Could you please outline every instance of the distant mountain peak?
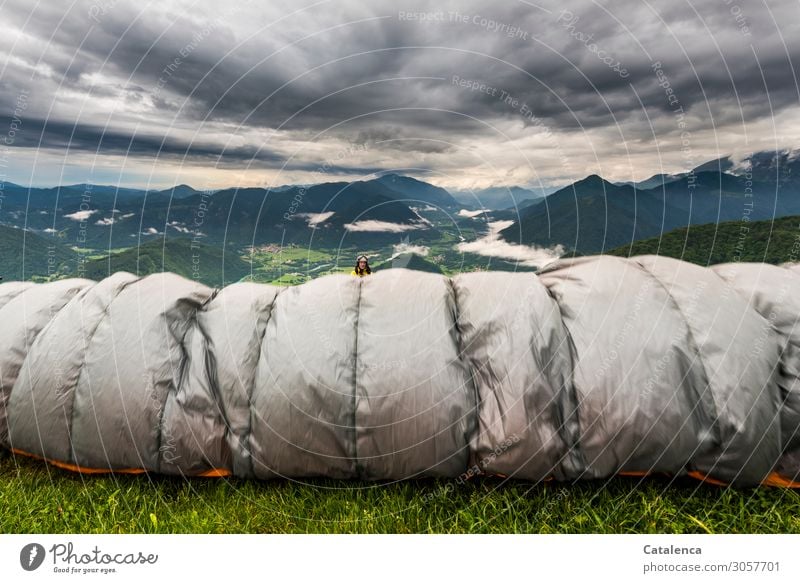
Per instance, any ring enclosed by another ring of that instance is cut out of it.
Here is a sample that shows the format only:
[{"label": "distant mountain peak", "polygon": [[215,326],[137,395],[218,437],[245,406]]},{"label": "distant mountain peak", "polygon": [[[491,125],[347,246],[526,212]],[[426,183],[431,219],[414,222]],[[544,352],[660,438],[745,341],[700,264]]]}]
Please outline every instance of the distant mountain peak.
[{"label": "distant mountain peak", "polygon": [[440,188],[422,180],[409,176],[394,172],[390,172],[379,176],[376,180],[386,183],[394,183],[399,182],[414,183],[427,186],[433,188]]},{"label": "distant mountain peak", "polygon": [[189,197],[198,193],[199,191],[190,186],[186,184],[180,184],[157,192],[157,194],[171,195],[174,198],[185,198]]},{"label": "distant mountain peak", "polygon": [[398,196],[407,199],[415,199],[421,202],[442,207],[453,207],[458,206],[457,202],[447,190],[424,181],[415,178],[394,173],[388,173],[380,176],[374,181],[393,192]]},{"label": "distant mountain peak", "polygon": [[584,186],[614,188],[616,187],[613,184],[607,181],[600,176],[596,174],[592,174],[583,179],[579,181],[575,182],[573,186]]},{"label": "distant mountain peak", "polygon": [[182,191],[186,191],[197,192],[194,188],[186,184],[180,184],[175,186],[167,188],[161,191],[162,192]]},{"label": "distant mountain peak", "polygon": [[410,177],[399,174],[395,172],[390,172],[380,175],[379,178],[391,179],[393,180],[399,178],[412,178]]}]

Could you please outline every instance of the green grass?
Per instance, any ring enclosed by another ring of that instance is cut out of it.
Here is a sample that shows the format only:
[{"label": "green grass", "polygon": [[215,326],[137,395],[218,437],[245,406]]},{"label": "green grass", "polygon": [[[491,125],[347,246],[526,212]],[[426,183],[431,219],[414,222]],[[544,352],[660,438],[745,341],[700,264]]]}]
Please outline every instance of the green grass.
[{"label": "green grass", "polygon": [[315,480],[302,483],[283,480],[265,482],[221,479],[184,479],[150,475],[119,475],[87,476],[61,470],[29,458],[13,457],[5,451],[0,459],[0,532],[16,533],[444,533],[800,533],[800,491],[771,488],[736,489],[715,487],[689,479],[670,481],[665,478],[615,478],[611,480],[564,484],[478,479],[458,485],[455,480],[423,480],[384,484]]}]

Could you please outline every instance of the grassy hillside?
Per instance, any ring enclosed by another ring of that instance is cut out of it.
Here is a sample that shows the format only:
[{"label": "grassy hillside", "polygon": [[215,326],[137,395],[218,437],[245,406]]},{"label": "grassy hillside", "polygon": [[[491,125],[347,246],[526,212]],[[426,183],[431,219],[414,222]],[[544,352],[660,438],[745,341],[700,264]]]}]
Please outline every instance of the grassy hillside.
[{"label": "grassy hillside", "polygon": [[77,254],[54,238],[40,236],[29,231],[0,225],[0,276],[4,281],[21,280],[27,280],[38,277],[44,277],[60,273],[77,260]]},{"label": "grassy hillside", "polygon": [[680,259],[704,266],[714,264],[739,261],[744,262],[764,262],[774,264],[800,260],[800,216],[790,216],[772,220],[748,222],[736,221],[717,224],[694,225],[673,230],[657,237],[642,240],[607,251],[607,254],[621,256],[656,254]]},{"label": "grassy hillside", "polygon": [[193,244],[190,239],[166,239],[160,238],[123,251],[113,252],[104,258],[87,261],[85,265],[85,277],[96,280],[100,280],[117,271],[125,271],[136,274],[143,275],[160,272],[172,272],[211,286],[220,286],[235,282],[250,273],[250,264],[241,259],[237,253],[230,250],[225,251],[220,247],[197,243]]}]

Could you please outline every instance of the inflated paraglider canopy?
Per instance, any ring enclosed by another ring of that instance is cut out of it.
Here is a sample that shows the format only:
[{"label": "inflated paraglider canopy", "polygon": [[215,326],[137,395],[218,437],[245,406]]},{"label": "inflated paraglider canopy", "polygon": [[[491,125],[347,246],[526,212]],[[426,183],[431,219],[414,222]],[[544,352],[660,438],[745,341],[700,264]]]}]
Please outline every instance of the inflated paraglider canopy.
[{"label": "inflated paraglider canopy", "polygon": [[664,473],[735,485],[799,486],[800,447],[800,270],[753,263],[705,268],[652,255],[627,259],[600,256],[560,261],[539,273],[477,272],[448,277],[396,268],[362,278],[332,274],[292,288],[242,282],[217,290],[169,273],[141,277],[119,272],[99,283],[76,278],[43,284],[7,282],[0,286],[0,445],[78,471],[158,472],[191,476],[310,477],[377,479],[493,474],[528,480],[604,478],[616,474]]}]

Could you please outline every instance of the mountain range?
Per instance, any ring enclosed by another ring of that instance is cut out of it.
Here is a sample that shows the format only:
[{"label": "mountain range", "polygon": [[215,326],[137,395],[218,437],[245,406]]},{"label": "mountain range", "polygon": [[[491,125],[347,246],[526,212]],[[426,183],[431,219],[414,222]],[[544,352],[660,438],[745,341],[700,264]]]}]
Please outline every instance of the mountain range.
[{"label": "mountain range", "polygon": [[[141,190],[98,185],[79,184],[50,188],[32,188],[0,182],[0,263],[5,279],[52,274],[53,270],[104,259],[106,269],[133,265],[130,249],[146,249],[136,254],[136,263],[157,262],[160,248],[162,264],[177,268],[169,258],[174,255],[179,263],[185,260],[185,243],[170,244],[171,239],[191,240],[195,249],[203,249],[209,266],[224,259],[232,277],[242,275],[246,267],[239,264],[244,248],[271,245],[350,250],[386,248],[397,243],[398,237],[412,235],[415,244],[425,248],[434,245],[449,249],[466,235],[474,238],[489,232],[488,222],[508,221],[500,242],[554,248],[561,245],[567,253],[598,253],[685,226],[741,220],[750,221],[800,214],[800,151],[758,152],[742,159],[718,158],[681,174],[658,174],[638,183],[613,183],[593,174],[543,197],[541,191],[514,187],[500,187],[472,193],[473,199],[411,177],[389,172],[369,180],[260,188],[230,188],[207,193],[182,184],[165,190]],[[205,276],[217,278],[216,267]],[[17,267],[23,252],[26,265]],[[91,273],[101,274],[99,263]]]},{"label": "mountain range", "polygon": [[[636,186],[628,184],[613,184],[595,175],[574,183],[521,210],[514,224],[501,231],[502,238],[510,242],[550,247],[559,244],[583,254],[596,253],[659,234],[681,226],[739,220],[765,220],[800,213],[800,150],[777,152],[759,152],[736,162],[730,157],[702,164],[688,173],[674,176],[656,176]],[[659,186],[646,189],[655,180]]]},{"label": "mountain range", "polygon": [[326,183],[282,188],[276,191],[259,188],[232,188],[209,193],[197,191],[185,185],[162,191],[140,191],[101,186],[75,185],[53,188],[28,188],[8,183],[2,185],[3,201],[0,224],[19,227],[43,234],[53,234],[63,241],[92,248],[119,248],[146,241],[156,235],[183,237],[194,236],[208,243],[234,242],[244,244],[282,243],[314,241],[325,244],[338,244],[344,239],[356,245],[394,239],[398,232],[419,231],[424,238],[435,239],[439,235],[419,209],[453,211],[461,207],[446,190],[409,177],[390,174],[368,181]]}]

